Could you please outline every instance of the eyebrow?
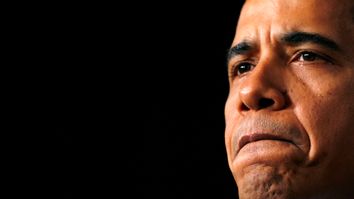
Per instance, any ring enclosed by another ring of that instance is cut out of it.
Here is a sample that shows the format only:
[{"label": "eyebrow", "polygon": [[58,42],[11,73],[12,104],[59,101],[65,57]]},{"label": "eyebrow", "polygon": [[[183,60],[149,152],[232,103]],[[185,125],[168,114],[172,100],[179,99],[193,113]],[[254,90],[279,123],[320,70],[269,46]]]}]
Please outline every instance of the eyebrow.
[{"label": "eyebrow", "polygon": [[250,43],[252,42],[246,41],[242,41],[233,47],[228,50],[227,57],[227,63],[234,57],[238,55],[243,55],[247,54],[251,51],[252,51],[254,47],[252,46],[255,46]]},{"label": "eyebrow", "polygon": [[295,46],[304,44],[305,43],[313,43],[321,46],[327,48],[327,49],[336,51],[340,50],[340,49],[337,43],[332,40],[326,37],[319,34],[314,33],[302,32],[292,32],[285,34],[281,37],[281,41],[282,41],[290,45],[295,45]]},{"label": "eyebrow", "polygon": [[[281,40],[282,42],[288,44],[286,45],[298,46],[307,43],[313,43],[334,51],[339,51],[340,49],[337,43],[330,39],[326,37],[316,33],[312,33],[295,31],[296,32],[293,32],[287,33],[281,36]],[[227,57],[227,64],[234,57],[238,55],[244,55],[248,54],[253,50],[255,45],[251,42],[246,40],[244,40],[228,50]]]}]

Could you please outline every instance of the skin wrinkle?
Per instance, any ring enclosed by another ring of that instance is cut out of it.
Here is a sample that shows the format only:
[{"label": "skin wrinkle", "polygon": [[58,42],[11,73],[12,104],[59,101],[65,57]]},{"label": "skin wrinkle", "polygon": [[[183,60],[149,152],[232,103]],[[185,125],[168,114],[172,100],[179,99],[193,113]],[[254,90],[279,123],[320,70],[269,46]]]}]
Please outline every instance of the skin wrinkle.
[{"label": "skin wrinkle", "polygon": [[[243,198],[250,198],[249,193],[251,196],[255,189],[261,196],[261,198],[276,198],[284,193],[283,191],[284,189],[288,189],[290,187],[285,187],[284,188],[282,183],[284,180],[291,181],[291,179],[288,174],[288,173],[292,171],[285,170],[281,168],[274,168],[264,165],[252,165],[247,169],[253,172],[252,175],[249,175],[248,178],[252,178],[247,182],[252,182],[246,184],[247,188],[246,192],[240,197]],[[282,187],[282,189],[279,189],[279,187]],[[258,171],[259,172],[254,172],[254,171]],[[255,184],[255,186],[252,185]],[[258,179],[263,179],[261,180]]]},{"label": "skin wrinkle", "polygon": [[[237,65],[244,59],[255,65],[248,71],[242,71],[242,76],[230,76],[230,91],[225,107],[225,141],[229,165],[238,187],[240,199],[281,198],[289,199],[294,198],[312,199],[319,198],[354,198],[354,191],[351,186],[354,182],[354,100],[354,28],[354,2],[350,0],[247,0],[241,11],[232,47],[246,40],[253,48],[247,53],[245,48],[231,53],[243,52],[237,59]],[[268,133],[279,136],[289,136],[297,144],[271,140],[263,140],[248,144],[236,154],[240,137],[254,133]],[[331,44],[316,37],[295,37],[296,45],[287,46],[281,43],[281,35],[296,32],[316,34],[332,39],[340,49],[328,48],[320,44]],[[317,56],[312,61],[300,59],[304,51],[330,57],[331,62]],[[228,69],[236,61],[232,58]]]}]

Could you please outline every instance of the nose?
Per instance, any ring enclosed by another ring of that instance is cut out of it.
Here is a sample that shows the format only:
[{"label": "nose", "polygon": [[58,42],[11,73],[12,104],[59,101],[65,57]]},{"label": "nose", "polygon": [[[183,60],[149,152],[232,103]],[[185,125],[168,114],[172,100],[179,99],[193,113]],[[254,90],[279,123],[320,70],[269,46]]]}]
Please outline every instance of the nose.
[{"label": "nose", "polygon": [[253,110],[256,111],[266,109],[273,111],[282,110],[286,105],[286,93],[284,90],[282,80],[282,75],[280,71],[270,71],[268,67],[268,69],[264,69],[260,66],[251,71],[250,73],[242,83],[239,90],[240,104],[239,108],[241,112]]}]

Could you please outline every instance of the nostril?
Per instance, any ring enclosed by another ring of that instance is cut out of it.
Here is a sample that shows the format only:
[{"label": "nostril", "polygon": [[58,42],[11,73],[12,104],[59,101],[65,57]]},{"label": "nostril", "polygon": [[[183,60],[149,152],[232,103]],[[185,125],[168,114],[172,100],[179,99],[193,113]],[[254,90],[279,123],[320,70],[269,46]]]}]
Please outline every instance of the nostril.
[{"label": "nostril", "polygon": [[261,109],[266,108],[271,106],[275,103],[274,100],[266,98],[261,98],[259,102],[259,109]]}]

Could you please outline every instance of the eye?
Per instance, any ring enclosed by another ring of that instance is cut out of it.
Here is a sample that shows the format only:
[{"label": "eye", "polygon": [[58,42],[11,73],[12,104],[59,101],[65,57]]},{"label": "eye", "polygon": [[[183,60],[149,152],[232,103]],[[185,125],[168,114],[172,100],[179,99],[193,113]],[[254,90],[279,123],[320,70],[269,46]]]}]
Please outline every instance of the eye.
[{"label": "eye", "polygon": [[310,52],[303,52],[300,54],[299,61],[313,61],[317,59],[315,58],[318,58],[317,54]]},{"label": "eye", "polygon": [[233,72],[234,76],[239,76],[252,70],[255,67],[250,63],[241,63],[237,65],[236,65]]},{"label": "eye", "polygon": [[311,64],[324,63],[331,63],[330,58],[324,55],[320,55],[320,54],[308,51],[304,51],[297,54],[295,61],[304,63],[309,62],[311,62]]}]

